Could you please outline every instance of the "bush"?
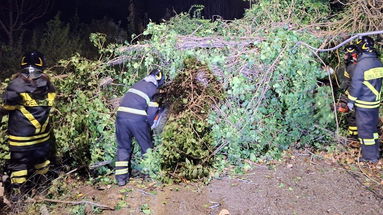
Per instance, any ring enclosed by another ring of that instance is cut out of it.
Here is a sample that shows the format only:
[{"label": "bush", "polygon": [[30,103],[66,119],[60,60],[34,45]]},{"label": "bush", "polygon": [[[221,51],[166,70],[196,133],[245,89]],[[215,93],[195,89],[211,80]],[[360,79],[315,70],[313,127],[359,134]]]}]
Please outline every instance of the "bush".
[{"label": "bush", "polygon": [[[149,39],[124,47],[106,46],[106,37],[102,34],[92,34],[91,39],[102,56],[95,60],[86,59],[78,54],[60,62],[62,71],[55,70],[55,74],[65,78],[53,80],[60,92],[54,118],[59,157],[76,167],[96,162],[113,159],[115,151],[114,130],[114,110],[109,101],[123,95],[131,85],[144,76],[151,69],[157,67],[163,70],[168,78],[165,90],[166,98],[164,102],[170,107],[170,118],[162,134],[156,137],[156,148],[145,155],[139,166],[156,179],[167,182],[200,179],[209,175],[218,168],[234,165],[240,169],[247,169],[247,161],[278,159],[286,148],[307,146],[317,147],[332,141],[322,128],[334,130],[333,115],[331,109],[331,89],[318,81],[328,76],[309,49],[296,46],[297,41],[305,41],[317,47],[322,40],[303,30],[292,30],[288,24],[278,25],[271,29],[269,23],[282,21],[286,18],[283,9],[286,5],[291,6],[290,22],[294,25],[301,26],[324,17],[328,11],[327,3],[308,0],[297,1],[298,6],[292,8],[291,1],[273,0],[275,13],[265,17],[265,11],[270,5],[270,1],[262,0],[253,8],[248,10],[244,19],[227,22],[222,20],[210,21],[182,14],[172,18],[169,22],[158,24],[150,23],[143,35]],[[104,63],[114,54],[118,57],[115,62],[127,62],[121,67],[109,67]],[[104,80],[112,79],[114,84],[100,84]],[[318,13],[308,15],[308,10],[313,10]],[[104,168],[99,171],[104,174],[108,169]]]}]

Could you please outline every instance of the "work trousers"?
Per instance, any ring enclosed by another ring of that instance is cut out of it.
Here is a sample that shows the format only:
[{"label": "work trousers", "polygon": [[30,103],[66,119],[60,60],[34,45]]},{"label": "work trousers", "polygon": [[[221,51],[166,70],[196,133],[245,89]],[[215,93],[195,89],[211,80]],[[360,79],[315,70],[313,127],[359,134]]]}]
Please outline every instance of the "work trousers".
[{"label": "work trousers", "polygon": [[352,111],[347,114],[346,119],[348,126],[348,135],[352,136],[353,137],[357,137],[358,135],[358,131],[356,121],[356,111]]},{"label": "work trousers", "polygon": [[133,151],[132,138],[135,137],[137,141],[141,148],[141,153],[144,154],[148,149],[153,147],[151,132],[150,127],[146,119],[134,118],[130,118],[125,116],[121,114],[122,115],[117,115],[116,124],[116,137],[118,146],[117,147],[116,171],[115,174],[117,180],[125,180],[129,178],[130,170],[130,163]]},{"label": "work trousers", "polygon": [[11,154],[10,163],[8,168],[11,172],[11,184],[15,186],[20,186],[26,182],[28,177],[28,171],[33,170],[34,168],[34,172],[39,175],[45,175],[49,170],[49,164],[51,163],[49,159],[49,153],[50,151],[49,144],[46,144],[42,147],[37,147],[33,150],[23,151],[11,151],[10,156]]},{"label": "work trousers", "polygon": [[364,108],[356,107],[355,111],[356,113],[356,122],[358,130],[358,135],[362,150],[362,158],[371,161],[375,161],[379,159],[380,154],[379,150],[380,144],[378,132],[379,114],[379,108]]}]

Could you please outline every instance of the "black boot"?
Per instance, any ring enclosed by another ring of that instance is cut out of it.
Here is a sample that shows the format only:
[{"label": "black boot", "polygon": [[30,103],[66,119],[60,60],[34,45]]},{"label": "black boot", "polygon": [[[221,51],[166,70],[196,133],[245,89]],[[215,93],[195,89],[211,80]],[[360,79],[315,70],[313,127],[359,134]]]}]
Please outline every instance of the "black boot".
[{"label": "black boot", "polygon": [[12,185],[11,188],[9,195],[9,201],[13,204],[18,203],[16,202],[22,201],[23,197],[23,193],[21,189],[21,186],[17,185]]},{"label": "black boot", "polygon": [[379,158],[379,151],[377,150],[378,144],[370,145],[366,145],[362,144],[361,146],[362,154],[362,158],[361,156],[360,161],[365,162],[369,162],[374,163],[378,162]]}]

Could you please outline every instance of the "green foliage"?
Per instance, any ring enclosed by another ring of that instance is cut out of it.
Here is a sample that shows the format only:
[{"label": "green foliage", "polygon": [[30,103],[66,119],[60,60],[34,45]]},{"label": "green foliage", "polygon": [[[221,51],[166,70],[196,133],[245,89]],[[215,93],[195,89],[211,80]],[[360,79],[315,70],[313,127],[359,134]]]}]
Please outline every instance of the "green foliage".
[{"label": "green foliage", "polygon": [[326,18],[330,11],[330,6],[329,1],[323,0],[298,0],[294,1],[290,0],[261,0],[252,6],[246,13],[245,19],[249,19],[250,23],[260,26],[265,27],[277,22],[283,22],[286,24],[296,24],[300,25],[305,24],[309,24],[315,22],[322,21]]},{"label": "green foliage", "polygon": [[[209,176],[213,169],[223,169],[230,164],[236,166],[238,171],[249,169],[248,159],[252,161],[278,159],[282,151],[290,147],[315,146],[325,145],[329,140],[321,128],[332,130],[334,125],[331,109],[331,89],[317,81],[327,77],[314,55],[307,49],[295,45],[299,41],[304,41],[318,47],[321,40],[302,30],[292,30],[286,25],[279,25],[269,28],[271,23],[289,20],[294,24],[302,25],[326,16],[328,5],[321,1],[307,0],[291,1],[276,0],[270,1],[262,0],[246,13],[245,18],[228,23],[221,20],[213,21],[202,19],[197,9],[193,17],[182,13],[168,22],[159,24],[150,23],[143,34],[149,39],[122,50],[113,45],[106,46],[108,41],[103,33],[93,34],[89,37],[101,56],[94,60],[90,60],[78,54],[60,62],[60,70],[55,70],[59,78],[53,79],[59,93],[56,109],[53,117],[59,156],[65,162],[77,167],[100,161],[113,160],[115,152],[114,127],[114,110],[109,100],[122,96],[132,84],[144,76],[149,69],[159,67],[164,71],[168,79],[168,87],[176,84],[173,93],[169,94],[173,112],[162,134],[156,137],[156,147],[145,155],[140,164],[143,171],[157,180],[168,182],[199,179]],[[251,44],[243,46],[230,46],[222,48],[184,48],[181,41],[189,39],[196,43],[195,37],[216,38],[215,42],[227,44],[239,43],[248,38],[252,40]],[[105,63],[113,54],[125,56],[128,60],[121,69],[108,67]],[[195,81],[201,70],[210,81],[205,87]],[[113,78],[114,85],[101,85],[100,81],[106,78]],[[105,173],[111,170],[102,167],[99,172]],[[203,105],[192,105],[196,101]],[[178,82],[187,79],[192,82]],[[211,96],[219,99],[209,100]]]},{"label": "green foliage", "polygon": [[34,42],[36,47],[31,47],[47,55],[47,65],[53,65],[61,59],[66,59],[73,55],[73,53],[80,52],[82,49],[82,45],[84,41],[77,35],[72,34],[69,24],[65,24],[60,20],[60,16],[58,13],[53,19],[47,22],[47,28],[42,32],[34,31]]},{"label": "green foliage", "polygon": [[[190,161],[197,176],[199,171],[204,176],[204,170],[212,170],[208,167],[223,168],[229,163],[244,169],[248,168],[247,160],[256,161],[262,159],[279,159],[282,151],[290,147],[319,146],[327,143],[332,140],[320,128],[334,129],[334,117],[331,111],[331,88],[322,85],[317,81],[327,77],[326,72],[322,69],[315,56],[307,48],[296,46],[297,41],[305,41],[315,46],[320,44],[320,40],[307,32],[290,30],[286,27],[277,27],[250,36],[263,37],[263,41],[254,41],[254,47],[247,47],[237,54],[237,62],[229,67],[225,65],[232,57],[234,49],[180,49],[176,39],[189,34],[209,37],[213,36],[217,38],[239,38],[249,33],[240,29],[245,26],[256,21],[257,25],[268,26],[269,23],[283,21],[286,17],[280,16],[284,11],[274,12],[271,17],[262,15],[265,11],[270,2],[262,1],[258,9],[250,9],[243,20],[237,20],[230,25],[220,26],[222,21],[208,22],[182,15],[174,18],[167,23],[157,24],[150,23],[144,34],[151,35],[151,39],[143,43],[152,48],[140,53],[144,60],[143,64],[148,66],[154,62],[164,66],[171,79],[177,79],[178,70],[186,66],[183,60],[191,57],[209,65],[210,69],[224,74],[218,77],[224,87],[225,99],[210,113],[208,124],[204,124],[208,133],[203,150],[211,150],[204,155],[190,143],[194,138],[189,132],[181,133],[188,130],[194,122],[193,117],[177,118],[177,124],[170,120],[159,140],[160,145],[152,152],[147,155],[142,164],[144,170],[157,179],[171,182],[171,178],[178,180],[180,176],[189,179],[193,179],[186,167]],[[328,7],[324,4],[312,1],[301,1],[299,7],[295,7],[291,15],[292,21],[302,25],[315,20],[328,12]],[[209,156],[215,149],[217,153],[213,163],[197,168],[198,164],[185,153],[196,150],[198,156]],[[287,4],[287,1],[277,1],[282,5],[277,5],[276,10]],[[314,15],[307,15],[307,10],[314,10],[318,12]],[[305,15],[303,19],[298,19],[298,14]],[[179,20],[189,25],[181,25]],[[304,9],[306,5],[312,8]],[[181,172],[178,168],[185,168]],[[172,174],[177,171],[181,174]]]},{"label": "green foliage", "polygon": [[[60,65],[66,69],[64,76],[66,78],[56,79],[54,82],[60,94],[58,98],[56,107],[57,111],[53,118],[57,143],[58,147],[58,154],[60,158],[68,159],[71,164],[75,166],[89,165],[91,163],[107,160],[113,160],[115,152],[114,129],[114,120],[109,106],[108,106],[110,98],[116,93],[126,88],[122,87],[117,88],[107,87],[100,87],[100,80],[107,77],[114,72],[103,63],[105,58],[102,54],[100,59],[94,61],[75,55],[69,59],[60,61]],[[92,34],[90,37],[95,46],[101,49],[100,53],[104,54],[108,53],[113,48],[104,46],[105,39],[105,35],[101,34]],[[101,173],[107,169],[100,168]],[[120,78],[125,78],[128,73]]]},{"label": "green foliage", "polygon": [[174,180],[179,181],[182,179],[199,179],[209,175],[209,162],[205,162],[211,150],[212,142],[213,140],[210,135],[210,127],[207,122],[201,121],[197,119],[190,114],[187,113],[179,118],[169,120],[168,124],[166,125],[162,135],[161,144],[157,147],[158,149],[147,156],[153,157],[147,161],[147,163],[156,158],[158,164],[156,165],[154,170],[148,168],[151,166],[145,166],[145,163],[141,163],[144,167],[144,171],[149,171],[148,173],[155,178],[166,182],[170,182]]}]

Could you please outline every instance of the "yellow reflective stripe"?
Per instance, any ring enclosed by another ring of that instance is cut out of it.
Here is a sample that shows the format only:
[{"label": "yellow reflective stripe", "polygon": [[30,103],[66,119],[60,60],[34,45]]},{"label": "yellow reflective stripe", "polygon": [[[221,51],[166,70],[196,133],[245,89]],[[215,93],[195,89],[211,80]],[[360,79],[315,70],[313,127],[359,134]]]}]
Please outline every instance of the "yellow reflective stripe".
[{"label": "yellow reflective stripe", "polygon": [[351,135],[358,135],[358,131],[350,131],[349,129],[348,133]]},{"label": "yellow reflective stripe", "polygon": [[128,161],[117,161],[115,164],[116,167],[123,167],[128,166]]},{"label": "yellow reflective stripe", "polygon": [[11,173],[11,177],[20,176],[26,176],[27,174],[27,170],[18,170],[20,171],[15,171]]},{"label": "yellow reflective stripe", "polygon": [[129,113],[133,113],[134,114],[147,116],[147,115],[146,111],[132,108],[126,107],[119,107],[117,111],[125,112]]},{"label": "yellow reflective stripe", "polygon": [[31,97],[29,93],[20,93],[21,98],[22,96],[23,101],[23,105],[28,106],[39,106],[37,102]]},{"label": "yellow reflective stripe", "polygon": [[375,143],[375,139],[360,139],[362,140],[364,145],[374,145]]},{"label": "yellow reflective stripe", "polygon": [[47,132],[49,133],[46,133],[34,136],[27,137],[15,136],[11,135],[10,134],[9,139],[19,141],[33,140],[45,137],[49,135],[51,133]]},{"label": "yellow reflective stripe", "polygon": [[50,164],[50,160],[47,160],[42,163],[34,165],[35,169],[40,169],[45,167],[49,165]]},{"label": "yellow reflective stripe", "polygon": [[48,116],[45,122],[42,127],[41,132],[45,132],[48,124],[49,122],[49,116]]},{"label": "yellow reflective stripe", "polygon": [[364,79],[367,80],[371,80],[381,78],[383,77],[383,67],[376,67],[378,68],[373,68],[368,70],[365,72],[364,73]]},{"label": "yellow reflective stripe", "polygon": [[49,137],[43,139],[34,141],[26,142],[17,142],[9,141],[9,145],[14,146],[27,146],[36,144],[44,142],[49,140],[50,136],[47,136]]},{"label": "yellow reflective stripe", "polygon": [[49,167],[46,167],[46,168],[39,170],[36,171],[36,174],[44,175],[45,174],[49,171]]},{"label": "yellow reflective stripe", "polygon": [[20,177],[22,178],[11,178],[11,183],[14,184],[20,184],[26,182],[26,178],[24,177]]},{"label": "yellow reflective stripe", "polygon": [[31,123],[36,129],[35,132],[37,134],[40,132],[41,126],[40,124],[30,112],[23,106],[19,106],[19,109],[23,114]]},{"label": "yellow reflective stripe", "polygon": [[349,73],[345,71],[344,74],[344,75],[346,78],[350,78],[350,77]]},{"label": "yellow reflective stripe", "polygon": [[379,139],[379,134],[378,133],[374,133],[373,136],[374,139]]},{"label": "yellow reflective stripe", "polygon": [[155,102],[151,102],[147,105],[150,107],[159,107],[159,103]]},{"label": "yellow reflective stripe", "polygon": [[359,100],[356,100],[356,103],[364,104],[369,105],[375,105],[381,103],[379,101],[371,102]]},{"label": "yellow reflective stripe", "polygon": [[8,110],[14,110],[18,109],[18,106],[14,105],[6,105],[2,106],[3,109]]},{"label": "yellow reflective stripe", "polygon": [[353,131],[357,130],[357,126],[349,126],[348,128],[349,130],[353,130]]},{"label": "yellow reflective stripe", "polygon": [[148,96],[148,95],[143,92],[139,90],[135,89],[131,88],[133,89],[130,89],[127,91],[135,94],[145,99],[147,104],[151,103],[150,102],[150,100]]},{"label": "yellow reflective stripe", "polygon": [[128,172],[128,168],[123,168],[125,169],[119,169],[115,171],[115,175],[120,175],[129,173]]},{"label": "yellow reflective stripe", "polygon": [[356,101],[357,99],[357,97],[355,97],[351,96],[348,92],[348,98],[352,101]]},{"label": "yellow reflective stripe", "polygon": [[380,99],[380,94],[372,85],[372,84],[367,81],[363,81],[363,85],[364,83],[375,95],[376,96],[376,100],[379,101]]},{"label": "yellow reflective stripe", "polygon": [[355,105],[358,107],[365,108],[370,108],[368,109],[375,108],[379,108],[380,105],[379,104],[375,105],[364,105],[356,103]]},{"label": "yellow reflective stripe", "polygon": [[54,101],[56,96],[56,93],[48,93],[47,99],[48,103],[48,106],[53,106],[54,105]]}]

